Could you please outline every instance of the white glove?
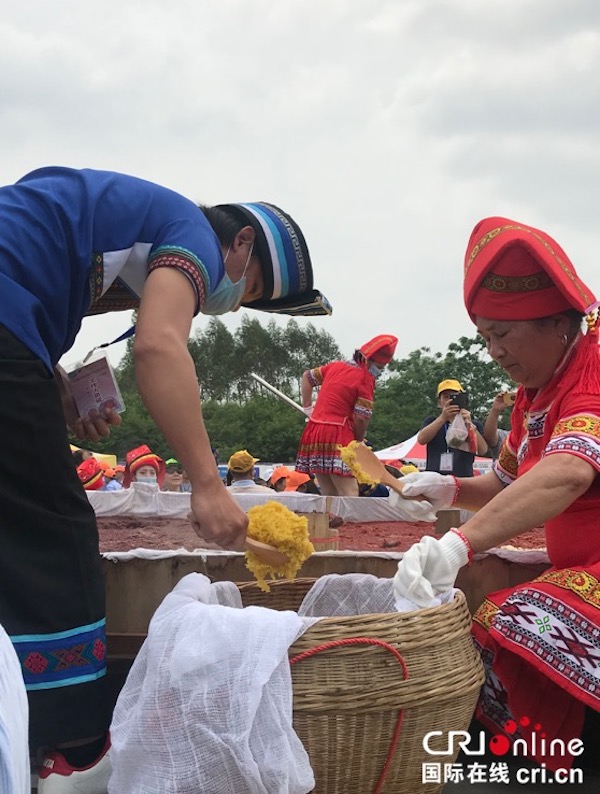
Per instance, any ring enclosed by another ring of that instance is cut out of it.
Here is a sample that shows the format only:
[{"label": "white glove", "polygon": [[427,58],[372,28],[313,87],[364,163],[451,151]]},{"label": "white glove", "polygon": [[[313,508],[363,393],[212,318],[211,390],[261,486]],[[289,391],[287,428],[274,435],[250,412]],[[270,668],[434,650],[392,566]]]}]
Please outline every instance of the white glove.
[{"label": "white glove", "polygon": [[403,520],[433,522],[437,520],[436,513],[429,501],[420,500],[406,499],[396,491],[390,489],[388,504],[397,512],[398,519]]},{"label": "white glove", "polygon": [[442,475],[435,472],[414,472],[403,477],[400,481],[404,496],[411,497],[422,495],[429,501],[436,512],[441,509],[450,507],[455,503],[459,485],[454,475]]},{"label": "white glove", "polygon": [[429,607],[436,596],[445,593],[453,586],[460,568],[468,562],[470,550],[466,543],[451,529],[439,540],[431,536],[426,536],[412,546],[403,556],[393,581],[393,585],[396,599],[406,599],[420,607]]},{"label": "white glove", "polygon": [[307,418],[310,418],[313,412],[314,408],[314,404],[312,405],[307,407],[303,407],[303,410]]}]

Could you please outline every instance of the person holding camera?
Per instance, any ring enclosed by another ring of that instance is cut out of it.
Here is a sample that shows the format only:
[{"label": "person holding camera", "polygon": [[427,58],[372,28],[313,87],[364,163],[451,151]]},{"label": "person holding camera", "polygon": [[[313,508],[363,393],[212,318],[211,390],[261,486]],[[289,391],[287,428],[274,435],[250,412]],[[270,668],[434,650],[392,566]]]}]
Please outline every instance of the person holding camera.
[{"label": "person holding camera", "polygon": [[468,430],[473,429],[476,437],[476,454],[481,455],[486,453],[488,446],[483,436],[483,425],[477,420],[472,418],[468,408],[468,397],[460,382],[454,379],[447,379],[440,382],[437,387],[437,398],[441,413],[437,416],[427,416],[417,437],[417,442],[426,446],[427,451],[426,470],[461,477],[472,477],[475,454],[448,445],[446,437],[449,426],[460,412]]},{"label": "person holding camera", "polygon": [[495,397],[489,412],[485,420],[483,428],[483,435],[488,447],[492,460],[497,460],[504,440],[508,437],[509,431],[498,427],[499,418],[502,411],[514,404],[515,396],[515,392],[500,392]]}]

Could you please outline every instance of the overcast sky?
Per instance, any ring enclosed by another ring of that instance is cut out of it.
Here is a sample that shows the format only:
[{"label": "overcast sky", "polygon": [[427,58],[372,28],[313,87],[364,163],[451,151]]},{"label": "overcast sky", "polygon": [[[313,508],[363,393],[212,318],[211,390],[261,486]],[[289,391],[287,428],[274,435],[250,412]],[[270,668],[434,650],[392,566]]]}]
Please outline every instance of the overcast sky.
[{"label": "overcast sky", "polygon": [[[580,275],[596,293],[600,290],[600,2],[596,0],[193,0],[86,0],[26,0],[5,5],[0,20],[0,181],[8,184],[34,168],[50,164],[118,170],[155,181],[205,203],[266,200],[281,206],[301,224],[311,253],[316,285],[334,305],[333,317],[309,320],[332,335],[346,356],[376,333],[391,332],[399,336],[398,358],[423,345],[444,352],[451,341],[475,333],[462,303],[461,265],[471,229],[483,217],[496,214],[535,225],[551,233],[572,258]],[[65,364],[128,327],[128,312],[87,320]],[[118,345],[110,357],[116,364],[125,345]],[[230,315],[226,325],[235,330],[241,318]],[[271,315],[251,312],[265,324]]]}]

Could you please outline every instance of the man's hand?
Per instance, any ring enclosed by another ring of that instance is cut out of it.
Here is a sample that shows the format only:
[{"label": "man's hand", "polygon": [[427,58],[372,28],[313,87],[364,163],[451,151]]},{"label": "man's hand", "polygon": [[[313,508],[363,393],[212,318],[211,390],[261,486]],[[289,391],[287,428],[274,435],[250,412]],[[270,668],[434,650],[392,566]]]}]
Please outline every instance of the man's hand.
[{"label": "man's hand", "polygon": [[460,407],[448,400],[442,410],[441,415],[445,422],[451,423],[453,419],[457,416],[460,411]]},{"label": "man's hand", "polygon": [[87,418],[76,417],[74,423],[68,426],[69,432],[80,440],[86,440],[95,442],[110,435],[110,426],[117,426],[121,424],[121,419],[120,415],[111,409],[107,409],[102,416],[96,411],[90,411]]},{"label": "man's hand", "polygon": [[246,536],[248,524],[248,516],[239,506],[229,493],[223,483],[218,480],[198,491],[193,491],[191,497],[191,512],[188,517],[196,534],[208,543],[214,543],[225,549],[242,550]]},{"label": "man's hand", "polygon": [[96,411],[91,411],[88,417],[83,418],[79,416],[76,405],[71,393],[69,377],[63,368],[58,365],[54,368],[54,373],[58,387],[61,400],[67,428],[70,434],[81,440],[86,440],[94,442],[110,435],[110,426],[117,426],[121,424],[121,416],[111,409],[107,409],[102,416]]}]

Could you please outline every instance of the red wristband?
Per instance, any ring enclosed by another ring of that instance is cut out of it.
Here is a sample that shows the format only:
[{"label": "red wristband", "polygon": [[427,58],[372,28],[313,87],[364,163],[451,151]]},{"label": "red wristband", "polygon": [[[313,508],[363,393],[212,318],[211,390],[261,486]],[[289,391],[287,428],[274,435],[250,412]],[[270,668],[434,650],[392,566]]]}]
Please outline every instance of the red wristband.
[{"label": "red wristband", "polygon": [[469,540],[461,530],[457,528],[451,528],[449,531],[455,534],[463,541],[467,548],[468,552],[468,564],[472,563],[473,555],[473,550]]},{"label": "red wristband", "polygon": [[460,489],[460,484],[458,479],[456,476],[452,475],[454,481],[456,486],[456,490],[451,504],[451,507],[455,505],[457,503],[459,495]]}]

